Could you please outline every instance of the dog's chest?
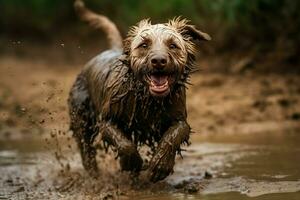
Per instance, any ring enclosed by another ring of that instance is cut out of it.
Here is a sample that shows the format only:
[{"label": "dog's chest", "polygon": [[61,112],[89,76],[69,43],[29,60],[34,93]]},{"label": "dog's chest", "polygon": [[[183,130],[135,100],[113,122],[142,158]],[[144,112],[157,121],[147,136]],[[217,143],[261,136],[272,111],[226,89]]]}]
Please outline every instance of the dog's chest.
[{"label": "dog's chest", "polygon": [[124,103],[121,115],[120,114],[119,127],[130,137],[132,137],[139,142],[143,143],[150,140],[159,141],[163,134],[168,128],[172,122],[172,118],[170,115],[168,107],[164,102],[159,102],[154,100],[150,98],[136,98],[132,97],[127,99]]}]

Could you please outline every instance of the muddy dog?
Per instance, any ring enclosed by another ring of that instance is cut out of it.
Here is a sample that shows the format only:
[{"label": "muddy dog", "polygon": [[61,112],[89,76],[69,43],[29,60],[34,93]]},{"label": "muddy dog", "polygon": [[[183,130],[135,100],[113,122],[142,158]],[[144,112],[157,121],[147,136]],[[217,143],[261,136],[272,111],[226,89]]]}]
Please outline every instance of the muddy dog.
[{"label": "muddy dog", "polygon": [[184,19],[176,18],[166,23],[152,25],[149,20],[143,20],[131,28],[123,43],[122,38],[114,23],[104,16],[95,13],[87,9],[81,0],[76,0],[74,6],[81,19],[89,23],[94,27],[102,30],[106,33],[110,47],[110,49],[98,55],[87,64],[78,76],[71,90],[69,100],[69,107],[71,122],[70,127],[77,142],[80,150],[84,168],[93,176],[97,176],[98,170],[95,156],[97,147],[106,147],[111,146],[113,150],[117,152],[122,170],[138,172],[142,169],[143,161],[137,149],[141,145],[148,145],[151,149],[153,154],[146,171],[147,177],[154,182],[164,179],[173,171],[176,154],[181,150],[180,146],[184,143],[189,143],[190,127],[187,122],[186,101],[186,85],[190,75],[195,70],[194,61],[195,63],[196,40],[210,40],[210,36],[191,25]]}]

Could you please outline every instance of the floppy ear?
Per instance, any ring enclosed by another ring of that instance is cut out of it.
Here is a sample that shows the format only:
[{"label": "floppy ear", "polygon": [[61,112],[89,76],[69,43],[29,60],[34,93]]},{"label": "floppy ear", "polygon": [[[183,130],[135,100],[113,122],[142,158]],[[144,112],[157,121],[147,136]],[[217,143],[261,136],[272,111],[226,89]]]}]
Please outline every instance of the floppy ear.
[{"label": "floppy ear", "polygon": [[186,24],[182,27],[181,33],[182,35],[186,35],[190,37],[194,40],[210,41],[211,39],[210,35],[208,35],[208,34],[201,31],[195,28],[195,26]]},{"label": "floppy ear", "polygon": [[211,40],[211,38],[208,34],[201,31],[197,29],[194,25],[190,25],[189,22],[189,20],[185,19],[183,19],[179,16],[169,21],[168,24],[169,26],[173,27],[179,31],[186,39],[201,40],[207,41]]}]

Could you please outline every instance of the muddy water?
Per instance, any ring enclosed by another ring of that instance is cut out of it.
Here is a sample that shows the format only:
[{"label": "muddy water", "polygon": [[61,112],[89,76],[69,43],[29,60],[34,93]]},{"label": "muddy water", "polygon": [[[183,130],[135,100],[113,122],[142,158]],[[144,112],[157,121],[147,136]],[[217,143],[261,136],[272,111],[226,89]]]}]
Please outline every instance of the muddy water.
[{"label": "muddy water", "polygon": [[0,141],[0,199],[111,199],[137,199],[160,200],[171,199],[236,200],[251,199],[256,200],[275,199],[284,199],[295,200],[300,198],[300,130],[283,133],[271,133],[252,135],[234,135],[207,137],[194,136],[192,145],[183,153],[183,159],[178,158],[174,174],[165,180],[156,184],[150,184],[129,174],[120,172],[114,157],[100,154],[98,160],[102,172],[98,180],[89,178],[81,167],[79,156],[72,140],[61,138],[59,140],[53,139],[47,142],[36,139],[31,139],[8,141]]}]

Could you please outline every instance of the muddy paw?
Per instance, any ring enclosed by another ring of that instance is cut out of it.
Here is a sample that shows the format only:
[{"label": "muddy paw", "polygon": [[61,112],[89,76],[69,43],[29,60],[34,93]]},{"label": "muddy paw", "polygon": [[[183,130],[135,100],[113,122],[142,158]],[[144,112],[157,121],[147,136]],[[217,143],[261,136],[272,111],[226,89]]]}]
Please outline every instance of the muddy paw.
[{"label": "muddy paw", "polygon": [[172,173],[173,173],[173,169],[175,162],[175,154],[173,153],[169,153],[171,154],[166,154],[162,155],[158,154],[154,156],[150,164],[150,166],[148,170],[148,176],[150,181],[155,182],[159,181],[164,179]]},{"label": "muddy paw", "polygon": [[137,150],[135,149],[129,148],[131,149],[124,150],[120,152],[119,151],[120,161],[120,165],[122,170],[127,171],[139,172],[140,171],[142,167],[143,161]]}]

